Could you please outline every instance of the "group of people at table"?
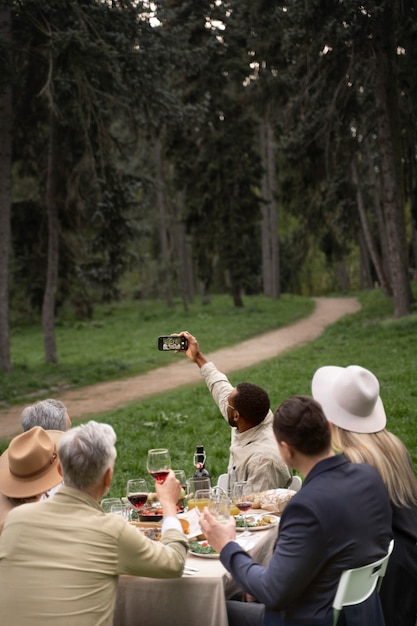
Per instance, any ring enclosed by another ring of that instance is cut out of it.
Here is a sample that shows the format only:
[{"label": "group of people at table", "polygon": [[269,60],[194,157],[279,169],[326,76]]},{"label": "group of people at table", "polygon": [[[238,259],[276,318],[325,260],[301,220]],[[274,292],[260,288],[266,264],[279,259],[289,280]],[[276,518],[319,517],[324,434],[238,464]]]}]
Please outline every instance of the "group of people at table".
[{"label": "group of people at table", "polygon": [[[229,626],[333,626],[332,604],[342,571],[361,566],[385,556],[392,538],[395,544],[381,588],[360,605],[345,608],[339,619],[339,626],[416,626],[417,611],[417,484],[409,454],[400,440],[386,429],[386,416],[375,374],[357,365],[319,367],[312,379],[312,397],[299,395],[288,398],[272,413],[267,392],[251,382],[235,386],[204,356],[195,337],[184,330],[189,345],[185,353],[198,367],[221,413],[232,428],[228,473],[231,481],[250,480],[255,492],[289,486],[294,468],[303,478],[303,487],[290,499],[281,516],[277,541],[267,566],[260,566],[235,540],[235,519],[222,524],[206,508],[200,515],[200,528],[242,592],[227,603]],[[59,624],[67,626],[111,626],[119,574],[169,579],[182,576],[189,544],[177,516],[176,504],[180,496],[180,485],[171,469],[164,483],[154,485],[163,513],[161,540],[153,542],[121,516],[104,513],[99,503],[111,486],[116,454],[116,435],[111,425],[92,421],[73,428],[64,404],[48,399],[26,408],[22,415],[22,433],[13,438],[0,460],[0,614],[15,626]]]}]

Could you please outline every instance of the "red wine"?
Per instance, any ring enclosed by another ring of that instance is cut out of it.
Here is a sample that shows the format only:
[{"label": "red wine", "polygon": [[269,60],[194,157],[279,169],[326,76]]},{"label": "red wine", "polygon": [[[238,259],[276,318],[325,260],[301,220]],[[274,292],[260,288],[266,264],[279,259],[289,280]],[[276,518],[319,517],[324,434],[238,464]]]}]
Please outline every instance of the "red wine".
[{"label": "red wine", "polygon": [[169,470],[157,470],[159,471],[149,472],[152,477],[160,484],[162,484],[165,480],[169,472]]},{"label": "red wine", "polygon": [[136,509],[140,509],[145,503],[147,500],[148,494],[146,493],[132,493],[127,496],[127,497],[129,501]]},{"label": "red wine", "polygon": [[238,509],[244,512],[250,509],[252,504],[251,502],[247,501],[239,501],[241,502],[237,502],[236,505]]}]

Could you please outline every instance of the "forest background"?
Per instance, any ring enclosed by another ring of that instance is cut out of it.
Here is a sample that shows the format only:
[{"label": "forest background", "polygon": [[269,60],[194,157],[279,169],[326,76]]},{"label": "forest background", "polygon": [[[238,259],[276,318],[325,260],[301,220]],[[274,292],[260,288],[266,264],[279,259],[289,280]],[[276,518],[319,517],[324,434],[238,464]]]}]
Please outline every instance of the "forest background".
[{"label": "forest background", "polygon": [[82,0],[0,0],[0,369],[11,371],[10,339],[25,324],[42,324],[45,361],[58,365],[55,322],[61,311],[71,309],[80,320],[93,319],[97,304],[135,296],[140,301],[162,299],[170,310],[179,304],[185,312],[198,294],[207,303],[212,293],[228,293],[235,309],[244,306],[244,296],[259,294],[278,300],[283,293],[311,295],[377,286],[392,300],[394,317],[409,316],[413,309],[412,285],[417,267],[416,95],[417,20],[415,3],[370,0],[364,3],[315,0],[307,3],[260,0],[167,0],[152,2]]}]

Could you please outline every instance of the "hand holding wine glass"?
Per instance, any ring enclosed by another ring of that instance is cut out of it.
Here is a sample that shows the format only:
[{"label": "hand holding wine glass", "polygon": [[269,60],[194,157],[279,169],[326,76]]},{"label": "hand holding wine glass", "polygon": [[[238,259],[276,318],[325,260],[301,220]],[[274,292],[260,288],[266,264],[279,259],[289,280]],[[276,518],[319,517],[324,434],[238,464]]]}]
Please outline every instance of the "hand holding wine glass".
[{"label": "hand holding wine glass", "polygon": [[159,449],[152,449],[148,451],[147,460],[147,470],[152,477],[158,482],[156,483],[162,484],[166,478],[168,473],[171,468],[171,460],[169,450],[165,448],[161,448]]},{"label": "hand holding wine glass", "polygon": [[249,532],[247,530],[247,525],[246,516],[242,514],[252,507],[252,502],[246,497],[253,492],[252,484],[248,481],[242,481],[240,482],[235,482],[233,486],[232,496],[233,502],[237,508],[241,511],[241,517],[243,518],[245,531],[244,530],[243,535],[249,535]]}]

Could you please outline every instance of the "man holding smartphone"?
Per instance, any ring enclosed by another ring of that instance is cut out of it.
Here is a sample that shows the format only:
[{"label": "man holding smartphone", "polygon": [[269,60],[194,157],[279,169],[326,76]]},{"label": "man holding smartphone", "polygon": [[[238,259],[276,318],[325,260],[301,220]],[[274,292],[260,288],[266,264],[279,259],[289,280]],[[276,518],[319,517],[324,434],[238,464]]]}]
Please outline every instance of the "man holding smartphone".
[{"label": "man holding smartphone", "polygon": [[200,349],[197,339],[186,330],[179,334],[188,340],[188,348],[183,351],[190,360],[197,364],[211,394],[224,418],[232,428],[231,442],[228,469],[230,488],[234,482],[246,480],[252,482],[254,493],[272,489],[288,487],[292,479],[291,472],[281,457],[275,442],[272,426],[273,417],[267,392],[260,387],[251,383],[243,382],[234,387],[224,373],[220,372],[212,362],[208,361]]}]

